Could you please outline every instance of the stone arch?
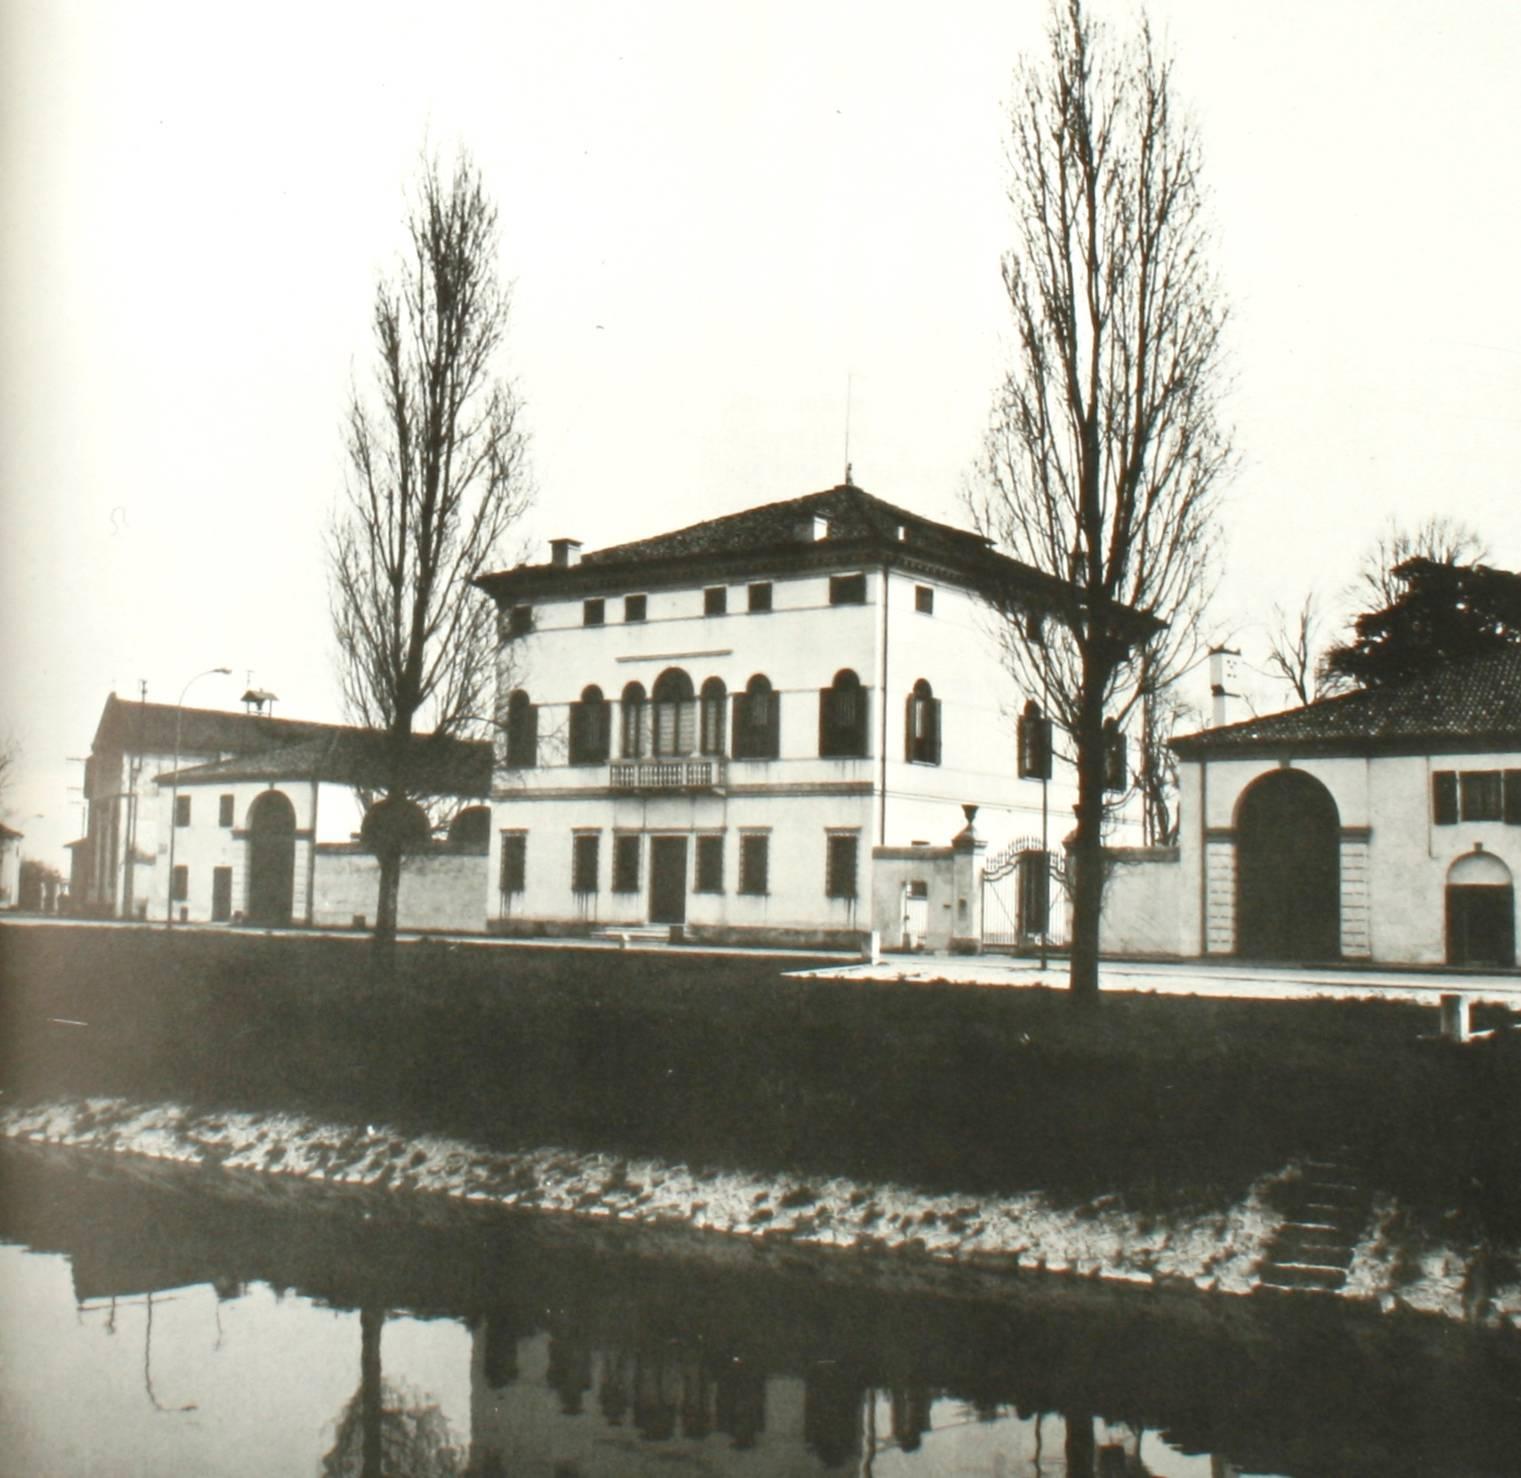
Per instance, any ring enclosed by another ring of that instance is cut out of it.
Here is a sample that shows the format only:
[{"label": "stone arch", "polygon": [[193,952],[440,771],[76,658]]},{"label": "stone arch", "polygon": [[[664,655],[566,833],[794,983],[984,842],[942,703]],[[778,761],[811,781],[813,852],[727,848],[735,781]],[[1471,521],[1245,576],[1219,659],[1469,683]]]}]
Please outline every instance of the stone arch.
[{"label": "stone arch", "polygon": [[294,808],[288,797],[278,790],[266,790],[255,799],[248,812],[248,880],[247,917],[251,923],[281,928],[290,924],[293,911],[296,818]]},{"label": "stone arch", "polygon": [[1477,848],[1454,861],[1447,874],[1445,896],[1446,959],[1449,964],[1511,967],[1516,963],[1515,938],[1515,893],[1511,869],[1497,855]]},{"label": "stone arch", "polygon": [[1236,950],[1241,957],[1262,960],[1317,960],[1340,956],[1340,817],[1333,797],[1322,783],[1302,770],[1283,768],[1260,777],[1244,790],[1236,808]]}]

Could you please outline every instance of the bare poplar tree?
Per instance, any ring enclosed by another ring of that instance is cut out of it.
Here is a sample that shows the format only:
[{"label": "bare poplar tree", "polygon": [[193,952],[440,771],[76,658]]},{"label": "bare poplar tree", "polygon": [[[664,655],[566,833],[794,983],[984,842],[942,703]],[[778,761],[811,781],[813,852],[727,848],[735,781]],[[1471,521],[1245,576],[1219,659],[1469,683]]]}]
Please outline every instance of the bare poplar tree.
[{"label": "bare poplar tree", "polygon": [[[1071,583],[1072,596],[1047,625],[1042,648],[1008,640],[1011,668],[1028,693],[1048,692],[1053,718],[1067,733],[1077,770],[1070,989],[1080,1002],[1097,1001],[1099,925],[1103,891],[1104,722],[1136,703],[1143,687],[1160,692],[1178,670],[1212,566],[1216,489],[1233,462],[1230,432],[1220,421],[1225,307],[1209,261],[1198,138],[1175,99],[1171,62],[1158,54],[1145,21],[1131,40],[1118,42],[1088,18],[1079,0],[1057,0],[1043,57],[1017,70],[1009,149],[1015,240],[1003,263],[1003,278],[1017,334],[1012,359],[994,406],[971,508],[982,530],[1018,558]],[[1138,630],[1134,613],[1171,626],[1161,635]]]},{"label": "bare poplar tree", "polygon": [[376,359],[373,391],[355,388],[344,427],[349,477],[328,538],[330,593],[344,700],[351,718],[388,736],[378,806],[396,822],[368,830],[381,867],[375,931],[376,960],[385,968],[393,957],[405,814],[426,791],[425,750],[413,737],[420,730],[455,738],[478,730],[492,708],[496,635],[495,606],[471,587],[474,577],[499,563],[502,544],[529,502],[530,488],[520,402],[498,368],[508,324],[510,297],[497,275],[498,214],[472,161],[462,155],[446,178],[435,160],[426,161],[406,229],[408,246],[394,278],[377,285],[372,318]]}]

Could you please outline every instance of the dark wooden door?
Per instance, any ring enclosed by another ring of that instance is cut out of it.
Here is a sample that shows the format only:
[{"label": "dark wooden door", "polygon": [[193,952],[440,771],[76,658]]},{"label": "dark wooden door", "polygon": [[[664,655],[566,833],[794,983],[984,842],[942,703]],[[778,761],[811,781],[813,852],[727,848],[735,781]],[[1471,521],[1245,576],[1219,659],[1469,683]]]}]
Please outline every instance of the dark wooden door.
[{"label": "dark wooden door", "polygon": [[1283,768],[1254,783],[1243,797],[1237,817],[1237,953],[1246,958],[1269,961],[1332,960],[1340,955],[1340,824],[1335,802],[1322,784],[1303,772]]},{"label": "dark wooden door", "polygon": [[213,870],[212,905],[212,921],[227,921],[231,919],[232,909],[232,869],[228,867],[218,867]]},{"label": "dark wooden door", "polygon": [[1458,965],[1486,965],[1510,967],[1515,965],[1515,901],[1513,888],[1508,885],[1470,885],[1447,887],[1447,962]]},{"label": "dark wooden door", "polygon": [[294,877],[295,821],[294,810],[288,798],[277,791],[267,791],[256,800],[250,810],[249,845],[248,917],[252,923],[276,927],[288,925],[292,918]]},{"label": "dark wooden door", "polygon": [[679,924],[684,922],[687,887],[687,838],[676,836],[656,836],[651,839],[650,868],[650,918],[652,923]]}]

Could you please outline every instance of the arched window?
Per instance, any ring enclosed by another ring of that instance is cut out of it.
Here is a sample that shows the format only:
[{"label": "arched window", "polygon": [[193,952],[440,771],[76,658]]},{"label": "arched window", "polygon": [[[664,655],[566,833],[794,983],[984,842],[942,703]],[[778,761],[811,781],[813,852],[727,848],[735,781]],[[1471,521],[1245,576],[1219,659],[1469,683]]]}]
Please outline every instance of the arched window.
[{"label": "arched window", "polygon": [[684,670],[672,668],[662,673],[653,687],[653,751],[656,756],[675,756],[691,754],[695,748],[696,734],[696,707],[692,682]]},{"label": "arched window", "polygon": [[756,674],[749,679],[744,692],[735,694],[733,701],[734,719],[733,723],[732,756],[737,759],[775,759],[779,752],[779,697],[764,674]]},{"label": "arched window", "polygon": [[507,707],[507,729],[506,762],[509,768],[529,768],[537,765],[537,709],[525,691],[518,689],[511,692]]},{"label": "arched window", "polygon": [[722,680],[716,677],[709,677],[701,688],[699,752],[706,756],[722,756],[726,750],[726,721],[727,699],[726,689]]},{"label": "arched window", "polygon": [[645,718],[646,696],[643,686],[637,682],[630,682],[624,687],[621,698],[621,731],[620,750],[624,759],[640,759],[646,751],[645,732]]},{"label": "arched window", "polygon": [[582,691],[579,701],[571,705],[569,728],[569,762],[574,765],[603,763],[609,758],[610,742],[610,719],[609,708],[599,687],[590,685]]},{"label": "arched window", "polygon": [[941,757],[941,703],[934,697],[930,684],[921,678],[915,683],[907,701],[905,748],[905,759],[912,763],[939,765]]},{"label": "arched window", "polygon": [[823,757],[863,757],[868,754],[867,735],[868,731],[866,694],[856,673],[848,668],[837,673],[831,685],[819,691],[819,754]]}]

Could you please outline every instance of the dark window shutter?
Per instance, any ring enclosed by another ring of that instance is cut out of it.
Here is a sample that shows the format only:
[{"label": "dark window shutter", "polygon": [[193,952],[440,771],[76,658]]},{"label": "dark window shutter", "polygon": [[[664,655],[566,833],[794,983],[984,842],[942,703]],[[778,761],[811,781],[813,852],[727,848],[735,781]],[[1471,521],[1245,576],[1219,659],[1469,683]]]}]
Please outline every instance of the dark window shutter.
[{"label": "dark window shutter", "polygon": [[833,738],[833,716],[832,709],[833,689],[829,687],[819,689],[819,729],[818,750],[819,756],[829,756],[834,753]]},{"label": "dark window shutter", "polygon": [[1432,773],[1433,795],[1433,816],[1435,825],[1455,825],[1458,820],[1458,784],[1456,772],[1441,771]]},{"label": "dark window shutter", "polygon": [[768,697],[766,708],[766,758],[779,758],[779,722],[780,692],[772,692]]},{"label": "dark window shutter", "polygon": [[1128,789],[1129,781],[1127,745],[1126,735],[1111,720],[1106,724],[1104,741],[1105,789],[1112,792],[1122,792]]},{"label": "dark window shutter", "polygon": [[936,765],[941,764],[942,754],[942,704],[939,698],[930,700],[931,744],[931,752],[932,762]]},{"label": "dark window shutter", "polygon": [[1503,818],[1505,823],[1511,825],[1521,825],[1521,770],[1509,769],[1504,772],[1504,797]]},{"label": "dark window shutter", "polygon": [[906,762],[912,762],[917,758],[915,741],[914,726],[916,696],[912,692],[906,700],[905,717],[905,748],[904,753]]}]

